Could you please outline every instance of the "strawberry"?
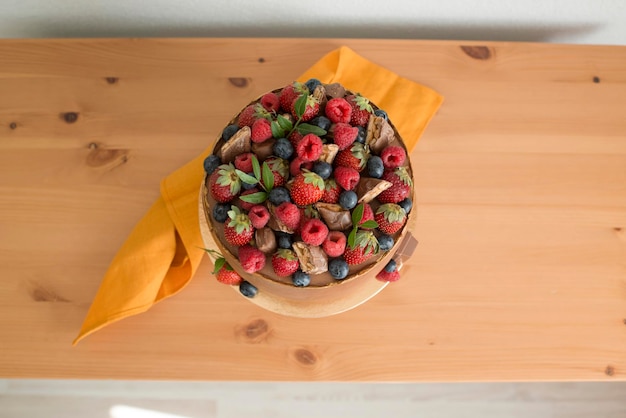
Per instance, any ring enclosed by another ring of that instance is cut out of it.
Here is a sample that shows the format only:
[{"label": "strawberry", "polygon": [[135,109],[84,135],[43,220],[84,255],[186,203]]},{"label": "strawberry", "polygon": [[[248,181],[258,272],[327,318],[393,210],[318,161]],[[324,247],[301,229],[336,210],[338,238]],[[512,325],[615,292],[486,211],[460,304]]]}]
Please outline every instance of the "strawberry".
[{"label": "strawberry", "polygon": [[239,208],[233,205],[228,213],[230,220],[224,225],[224,231],[225,239],[231,244],[237,246],[242,246],[248,244],[251,240],[254,234],[254,229],[251,224],[251,222],[247,214],[241,212]]},{"label": "strawberry", "polygon": [[339,152],[333,162],[335,166],[341,166],[354,169],[360,172],[365,168],[369,155],[369,151],[367,147],[358,142],[354,142],[350,147]]},{"label": "strawberry", "polygon": [[333,98],[327,102],[325,109],[325,115],[331,122],[336,123],[349,123],[351,119],[352,110],[352,106],[343,98]]},{"label": "strawberry", "polygon": [[330,132],[333,138],[333,142],[339,147],[339,150],[343,150],[349,148],[352,143],[355,142],[359,132],[357,127],[354,127],[346,123],[336,123],[330,127]]},{"label": "strawberry", "polygon": [[265,254],[259,250],[259,249],[248,244],[247,244],[238,248],[238,258],[244,271],[250,273],[254,273],[260,270],[264,267],[266,259]]},{"label": "strawberry", "polygon": [[306,85],[298,82],[293,83],[283,88],[280,94],[279,100],[281,109],[286,112],[290,112],[293,103],[300,95],[309,93],[308,89]]},{"label": "strawberry", "polygon": [[382,179],[391,182],[392,186],[378,195],[377,198],[381,203],[397,203],[409,196],[413,182],[406,168],[404,167],[398,167],[394,169],[386,170],[383,174]]},{"label": "strawberry", "polygon": [[[306,103],[304,112],[300,118],[303,122],[309,121],[318,115],[320,107],[320,103],[318,99],[311,95],[307,95]],[[297,113],[295,107],[296,103],[300,97],[298,97],[292,102],[291,106],[290,111],[293,117],[297,119],[298,118]]]},{"label": "strawberry", "polygon": [[334,179],[326,179],[325,182],[325,188],[322,196],[321,201],[327,203],[337,203],[339,199],[339,196],[342,190],[340,186],[336,182]]},{"label": "strawberry", "polygon": [[356,126],[365,126],[368,124],[370,116],[373,112],[373,109],[368,99],[362,96],[357,94],[358,95],[350,95],[345,98],[352,108],[350,123]]},{"label": "strawberry", "polygon": [[291,186],[290,194],[293,202],[298,205],[303,206],[315,203],[321,199],[324,191],[324,181],[320,176],[315,173],[306,171],[296,176]]},{"label": "strawberry", "polygon": [[232,268],[225,260],[226,259],[222,258],[220,263],[220,259],[216,260],[215,267],[217,271],[214,271],[217,281],[223,284],[230,285],[239,285],[242,280],[241,276],[235,271]]},{"label": "strawberry", "polygon": [[279,98],[275,93],[271,92],[270,92],[268,93],[267,93],[261,97],[260,102],[264,108],[268,111],[272,112],[276,112],[278,111],[280,107]]},{"label": "strawberry", "polygon": [[266,119],[270,119],[271,117],[270,113],[259,103],[255,103],[248,106],[242,111],[238,117],[237,123],[240,128],[245,126],[249,126],[251,127],[256,120],[262,118]]},{"label": "strawberry", "polygon": [[298,143],[295,149],[298,157],[304,162],[310,162],[314,161],[318,159],[322,153],[323,149],[323,144],[321,138],[314,134],[310,133],[302,138]]},{"label": "strawberry", "polygon": [[[289,162],[279,157],[271,156],[265,160],[264,164],[268,165],[274,177],[274,183],[273,187],[278,187],[284,185],[289,177]],[[260,183],[263,183],[262,179]]]},{"label": "strawberry", "polygon": [[236,196],[237,196],[241,189],[241,182],[232,163],[220,165],[216,171],[214,171],[209,180],[210,194],[217,202],[224,203],[231,201]]},{"label": "strawberry", "polygon": [[388,203],[380,206],[376,211],[375,220],[378,224],[378,229],[385,234],[393,234],[399,230],[406,222],[406,212],[399,205],[392,203]]},{"label": "strawberry", "polygon": [[276,274],[281,277],[287,277],[291,275],[297,271],[299,267],[299,261],[294,251],[287,249],[279,249],[272,257],[272,266]]},{"label": "strawberry", "polygon": [[379,249],[379,245],[377,240],[373,233],[368,231],[358,231],[356,235],[354,246],[348,246],[344,254],[344,258],[348,265],[354,265],[362,263],[368,260],[372,256],[377,253]]}]

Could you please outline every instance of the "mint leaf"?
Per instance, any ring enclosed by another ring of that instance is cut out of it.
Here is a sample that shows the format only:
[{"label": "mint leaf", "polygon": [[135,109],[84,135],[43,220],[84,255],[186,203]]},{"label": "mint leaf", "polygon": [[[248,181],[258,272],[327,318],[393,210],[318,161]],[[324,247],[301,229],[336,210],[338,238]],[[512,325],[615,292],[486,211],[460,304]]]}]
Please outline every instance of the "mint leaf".
[{"label": "mint leaf", "polygon": [[298,118],[301,119],[305,112],[308,95],[304,94],[302,94],[296,101],[294,107],[295,112]]},{"label": "mint leaf", "polygon": [[350,248],[355,248],[356,244],[356,237],[357,227],[355,226],[348,236],[348,244]]},{"label": "mint leaf", "polygon": [[253,171],[255,176],[257,180],[260,180],[261,178],[261,171],[258,159],[257,159],[256,155],[252,155],[252,161]]},{"label": "mint leaf", "polygon": [[217,274],[219,271],[224,265],[226,261],[225,258],[221,257],[217,259],[216,260],[215,262],[213,274]]},{"label": "mint leaf", "polygon": [[364,211],[364,205],[365,204],[361,203],[353,210],[352,215],[352,222],[355,227],[359,224],[362,219]]},{"label": "mint leaf", "polygon": [[309,133],[312,133],[320,137],[326,135],[327,131],[317,126],[305,123],[301,123],[303,124],[298,125],[297,129],[300,134],[305,135]]},{"label": "mint leaf", "polygon": [[249,184],[257,184],[258,180],[254,177],[245,173],[242,171],[238,169],[234,170],[242,182]]},{"label": "mint leaf", "polygon": [[263,184],[265,188],[268,192],[272,190],[274,183],[274,176],[271,170],[266,162],[264,162],[262,168],[262,172]]},{"label": "mint leaf", "polygon": [[284,136],[285,132],[283,128],[281,127],[277,121],[272,121],[270,125],[271,126],[272,136],[275,138],[280,138]]},{"label": "mint leaf", "polygon": [[369,220],[360,225],[361,228],[373,229],[378,227],[378,223],[376,221],[372,220]]},{"label": "mint leaf", "polygon": [[283,116],[282,115],[278,115],[277,120],[277,122],[281,128],[285,131],[289,131],[293,129],[293,125],[291,121]]},{"label": "mint leaf", "polygon": [[239,198],[243,201],[250,203],[254,203],[255,204],[264,202],[267,198],[267,196],[268,196],[266,192],[256,192],[258,193],[254,193],[246,195],[241,195]]}]

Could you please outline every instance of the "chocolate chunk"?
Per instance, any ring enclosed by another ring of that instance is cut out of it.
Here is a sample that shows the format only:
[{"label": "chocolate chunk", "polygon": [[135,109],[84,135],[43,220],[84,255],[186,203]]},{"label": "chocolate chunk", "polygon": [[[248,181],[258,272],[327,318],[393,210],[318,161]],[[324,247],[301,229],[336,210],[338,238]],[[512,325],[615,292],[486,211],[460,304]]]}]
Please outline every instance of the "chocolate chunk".
[{"label": "chocolate chunk", "polygon": [[325,85],[326,95],[331,97],[334,98],[341,98],[345,96],[346,92],[345,88],[342,85],[338,83],[331,83],[333,84],[329,84]]},{"label": "chocolate chunk", "polygon": [[322,148],[322,153],[318,160],[326,162],[332,164],[334,159],[338,153],[339,149],[338,145],[334,144],[324,144]]},{"label": "chocolate chunk", "polygon": [[318,85],[314,90],[312,96],[317,99],[320,104],[320,107],[323,109],[326,104],[327,100],[326,95],[326,90],[324,86],[325,85]]},{"label": "chocolate chunk", "polygon": [[275,213],[275,206],[268,202],[267,201],[267,206],[270,213],[270,219],[268,225],[272,230],[286,232],[286,233],[293,234],[295,231],[291,229],[279,220]]},{"label": "chocolate chunk", "polygon": [[416,249],[418,242],[413,236],[409,230],[407,232],[401,243],[399,244],[398,249],[394,255],[393,259],[398,263],[398,268],[402,267],[403,263],[410,259]]},{"label": "chocolate chunk", "polygon": [[238,130],[229,141],[223,144],[216,154],[221,159],[223,163],[229,163],[233,161],[237,155],[247,152],[250,152],[251,148],[251,128],[246,126]]},{"label": "chocolate chunk", "polygon": [[388,181],[374,178],[362,177],[357,185],[356,190],[357,195],[359,203],[368,203],[378,196],[381,192],[387,189],[392,186],[392,183]]},{"label": "chocolate chunk", "polygon": [[255,239],[257,248],[266,254],[273,253],[277,247],[277,243],[275,235],[273,231],[268,227],[264,227],[256,230],[255,235]]},{"label": "chocolate chunk", "polygon": [[311,246],[303,242],[295,242],[293,245],[294,250],[299,260],[301,270],[306,273],[314,275],[315,274],[319,274],[328,271],[328,263],[327,256],[319,246]]},{"label": "chocolate chunk", "polygon": [[389,124],[387,120],[382,117],[372,115],[369,120],[367,130],[366,143],[374,153],[379,154],[383,149],[394,141],[395,137],[393,129]]},{"label": "chocolate chunk", "polygon": [[252,152],[256,155],[258,160],[261,162],[263,161],[273,154],[273,146],[276,141],[273,137],[261,143],[252,143],[251,148]]},{"label": "chocolate chunk", "polygon": [[321,215],[329,229],[335,231],[342,231],[352,227],[351,215],[349,210],[344,210],[340,205],[318,202],[315,205],[320,215]]}]

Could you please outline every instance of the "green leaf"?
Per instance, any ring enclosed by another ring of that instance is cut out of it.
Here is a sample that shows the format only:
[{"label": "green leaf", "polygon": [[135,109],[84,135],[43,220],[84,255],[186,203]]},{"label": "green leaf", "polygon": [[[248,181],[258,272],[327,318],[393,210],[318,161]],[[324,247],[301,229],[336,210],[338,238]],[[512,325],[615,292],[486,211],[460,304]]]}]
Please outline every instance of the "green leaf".
[{"label": "green leaf", "polygon": [[260,180],[261,178],[261,171],[259,162],[256,156],[257,155],[252,155],[252,161],[253,171],[255,176],[257,180]]},{"label": "green leaf", "polygon": [[327,131],[317,126],[305,123],[301,123],[303,124],[298,125],[297,129],[300,134],[305,135],[309,133],[312,133],[320,137],[326,135]]},{"label": "green leaf", "polygon": [[271,191],[273,187],[274,183],[274,176],[272,170],[271,170],[266,162],[264,162],[262,167],[263,185],[264,185],[267,192]]},{"label": "green leaf", "polygon": [[301,119],[305,112],[308,96],[309,95],[303,94],[296,100],[294,107],[295,112],[298,118]]},{"label": "green leaf", "polygon": [[289,131],[293,129],[293,125],[291,121],[283,116],[282,115],[278,115],[277,120],[278,123],[281,128],[285,131]]},{"label": "green leaf", "polygon": [[213,274],[217,274],[222,267],[223,267],[226,262],[225,258],[219,257],[221,258],[216,259],[214,269]]},{"label": "green leaf", "polygon": [[348,237],[348,244],[350,248],[355,248],[356,244],[356,235],[357,229],[355,226],[352,231],[350,233]]},{"label": "green leaf", "polygon": [[245,195],[241,195],[240,198],[242,200],[249,203],[260,203],[264,202],[267,198],[268,196],[266,192],[257,192],[251,194]]},{"label": "green leaf", "polygon": [[364,205],[365,204],[361,203],[353,210],[352,215],[352,222],[355,226],[359,224],[362,219],[364,211]]},{"label": "green leaf", "polygon": [[258,180],[254,177],[245,173],[242,171],[236,168],[236,172],[241,181],[242,181],[248,184],[257,184]]},{"label": "green leaf", "polygon": [[270,125],[271,126],[272,136],[275,138],[280,138],[284,136],[285,132],[283,128],[281,127],[277,121],[272,121]]},{"label": "green leaf", "polygon": [[360,225],[361,228],[366,228],[371,229],[376,228],[378,227],[378,223],[376,221],[372,220],[369,220]]}]

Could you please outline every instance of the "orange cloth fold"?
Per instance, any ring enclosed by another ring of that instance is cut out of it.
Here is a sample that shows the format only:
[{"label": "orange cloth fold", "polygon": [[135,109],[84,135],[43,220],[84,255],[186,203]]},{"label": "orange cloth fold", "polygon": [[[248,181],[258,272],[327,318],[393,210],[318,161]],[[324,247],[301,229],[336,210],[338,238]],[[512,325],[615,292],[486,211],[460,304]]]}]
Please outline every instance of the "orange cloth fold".
[{"label": "orange cloth fold", "polygon": [[[199,189],[203,176],[203,161],[209,153],[209,147],[203,153],[161,181],[161,196],[134,229],[112,261],[74,343],[78,343],[84,337],[117,320],[146,311],[154,304],[181,291],[195,274],[204,254],[198,219],[198,201]],[[347,47],[342,47],[327,54],[300,77],[299,81],[317,78],[324,83],[339,82],[348,89],[362,94],[387,112],[410,151],[443,101],[443,97],[434,91],[398,75],[365,59]]]}]

